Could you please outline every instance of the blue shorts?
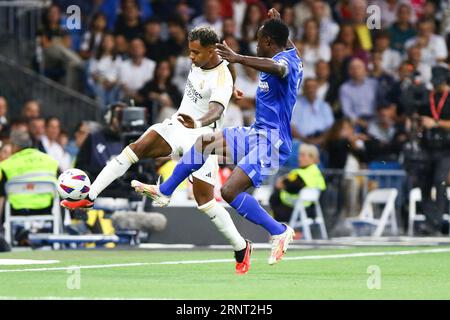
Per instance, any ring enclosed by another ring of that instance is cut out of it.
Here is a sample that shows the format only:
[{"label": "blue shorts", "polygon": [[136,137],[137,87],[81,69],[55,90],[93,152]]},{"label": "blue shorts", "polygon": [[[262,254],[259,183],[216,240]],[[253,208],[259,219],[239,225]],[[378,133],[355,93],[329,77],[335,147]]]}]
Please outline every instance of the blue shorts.
[{"label": "blue shorts", "polygon": [[278,134],[275,130],[263,130],[252,127],[231,127],[223,129],[223,135],[225,139],[234,164],[241,168],[248,176],[255,187],[259,187],[266,178],[277,173],[281,165],[286,161],[290,154],[290,150],[284,146],[280,149],[283,143]]}]

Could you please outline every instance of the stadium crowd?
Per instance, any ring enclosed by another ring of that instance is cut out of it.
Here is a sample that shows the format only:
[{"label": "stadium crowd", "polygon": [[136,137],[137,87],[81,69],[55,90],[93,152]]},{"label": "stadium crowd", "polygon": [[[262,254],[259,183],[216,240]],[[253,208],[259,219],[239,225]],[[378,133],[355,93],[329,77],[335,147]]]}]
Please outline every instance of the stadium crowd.
[{"label": "stadium crowd", "polygon": [[[277,8],[290,30],[290,37],[301,54],[304,68],[303,82],[292,119],[292,134],[297,144],[306,143],[319,146],[321,168],[342,169],[408,169],[414,177],[428,171],[425,187],[418,178],[414,183],[425,190],[433,185],[438,189],[438,213],[447,212],[444,187],[450,183],[450,142],[423,149],[432,159],[424,160],[426,169],[413,167],[418,153],[407,149],[421,132],[437,128],[444,132],[440,140],[450,140],[450,99],[441,100],[445,93],[429,99],[428,94],[437,88],[432,78],[444,78],[436,85],[450,84],[450,77],[441,70],[450,68],[450,0],[307,0],[299,1],[223,0],[169,1],[115,0],[77,1],[82,13],[83,30],[67,30],[65,10],[71,1],[55,0],[46,12],[36,37],[38,45],[34,61],[35,69],[46,76],[96,99],[104,112],[114,101],[133,101],[148,110],[150,124],[159,122],[173,114],[180,103],[191,64],[186,35],[193,27],[207,25],[213,27],[234,51],[249,55],[256,55],[256,32],[266,18],[268,8]],[[85,121],[78,126],[74,137],[69,137],[56,117],[42,118],[37,100],[24,104],[21,118],[9,120],[7,100],[0,96],[0,125],[3,144],[0,150],[0,161],[9,157],[8,133],[14,130],[28,130],[32,137],[33,145],[56,159],[61,170],[69,168],[93,124]],[[226,115],[225,126],[249,125],[253,122],[258,75],[253,69],[237,65],[236,87],[244,93],[244,99],[230,101]],[[379,10],[380,25],[370,28],[368,5],[376,5]],[[438,119],[430,109],[434,101],[442,105]],[[287,165],[297,166],[297,147]]]}]

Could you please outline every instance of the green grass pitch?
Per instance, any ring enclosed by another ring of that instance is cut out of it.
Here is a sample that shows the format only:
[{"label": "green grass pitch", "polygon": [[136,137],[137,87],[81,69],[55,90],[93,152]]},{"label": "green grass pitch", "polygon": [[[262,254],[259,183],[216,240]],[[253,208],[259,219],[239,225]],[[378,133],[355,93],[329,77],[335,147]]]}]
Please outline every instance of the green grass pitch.
[{"label": "green grass pitch", "polygon": [[[26,259],[59,260],[57,264],[9,266],[0,264],[0,299],[79,298],[83,299],[108,298],[131,299],[135,298],[156,299],[351,299],[450,299],[450,246],[412,248],[392,247],[364,247],[345,249],[291,250],[286,254],[287,259],[274,266],[267,265],[268,249],[254,249],[251,272],[244,276],[235,275],[231,252],[224,250],[167,251],[131,250],[35,251],[0,254],[0,259]],[[64,269],[71,266],[81,266],[79,273],[79,289],[73,287],[75,272]],[[399,254],[385,255],[386,252],[419,250],[420,253],[403,255]],[[168,261],[192,261],[187,264],[159,264]],[[39,269],[49,269],[23,272],[5,272],[9,270]],[[197,261],[221,259],[206,264]],[[422,252],[438,248],[444,252]],[[365,253],[381,253],[376,256],[366,256]],[[380,272],[373,273],[374,268]],[[116,266],[104,267],[112,264]]]}]

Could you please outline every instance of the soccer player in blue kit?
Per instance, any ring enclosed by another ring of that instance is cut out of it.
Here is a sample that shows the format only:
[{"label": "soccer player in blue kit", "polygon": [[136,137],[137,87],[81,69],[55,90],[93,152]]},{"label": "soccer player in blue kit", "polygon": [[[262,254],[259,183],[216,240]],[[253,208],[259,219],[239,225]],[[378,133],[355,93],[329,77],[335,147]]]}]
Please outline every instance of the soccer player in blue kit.
[{"label": "soccer player in blue kit", "polygon": [[[243,217],[267,230],[271,234],[272,248],[268,263],[272,265],[280,261],[293,237],[294,232],[292,228],[273,219],[269,213],[263,209],[256,199],[245,191],[252,186],[259,187],[266,177],[275,174],[291,153],[292,141],[290,125],[292,112],[303,73],[301,60],[295,47],[289,39],[289,28],[281,21],[279,13],[273,7],[269,12],[269,18],[257,32],[257,57],[239,55],[232,51],[225,43],[216,45],[216,50],[221,57],[231,63],[238,63],[255,69],[261,72],[256,97],[256,119],[254,124],[249,127],[239,127],[225,128],[221,131],[201,136],[190,150],[183,155],[170,178],[160,185],[133,184],[135,190],[148,196],[163,206],[168,205],[172,194],[178,185],[193,172],[201,168],[209,154],[215,154],[237,165],[221,190],[223,199]],[[185,126],[195,128],[208,119],[183,119]]]}]

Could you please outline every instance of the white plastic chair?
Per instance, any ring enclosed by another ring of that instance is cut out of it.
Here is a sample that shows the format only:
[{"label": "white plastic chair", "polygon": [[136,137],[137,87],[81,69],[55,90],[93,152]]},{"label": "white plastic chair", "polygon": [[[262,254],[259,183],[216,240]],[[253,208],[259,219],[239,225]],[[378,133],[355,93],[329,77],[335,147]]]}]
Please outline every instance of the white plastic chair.
[{"label": "white plastic chair", "polygon": [[[417,214],[417,202],[422,201],[422,196],[420,188],[412,188],[409,194],[409,203],[408,232],[408,236],[414,236],[414,223],[417,221],[425,221],[426,217],[422,214]],[[448,213],[443,215],[443,219],[450,222],[450,213]],[[447,189],[447,197],[450,203],[450,186]],[[431,193],[435,194],[435,190]]]},{"label": "white plastic chair", "polygon": [[[36,222],[41,221],[41,222],[50,221],[53,223],[53,234],[57,235],[62,232],[62,224],[61,209],[59,203],[60,199],[55,182],[45,181],[12,181],[5,184],[6,197],[5,208],[5,240],[12,246],[12,229],[13,223],[23,223],[28,224],[32,222]],[[50,215],[38,215],[16,216],[11,216],[11,206],[8,200],[8,195],[15,194],[46,194],[50,193],[53,194],[53,204]]]},{"label": "white plastic chair", "polygon": [[[398,235],[398,229],[396,215],[395,202],[398,195],[398,190],[393,188],[384,188],[370,191],[367,195],[364,202],[363,207],[358,217],[348,219],[352,222],[353,226],[357,223],[366,223],[376,227],[372,235],[374,237],[380,237],[383,233],[387,225],[390,224],[392,235]],[[379,219],[374,217],[373,204],[384,204],[383,210]]]},{"label": "white plastic chair", "polygon": [[[314,224],[318,224],[319,226],[322,239],[328,239],[328,235],[326,229],[323,215],[319,201],[321,191],[319,189],[311,188],[304,188],[300,190],[299,195],[294,207],[289,224],[293,229],[301,227],[302,228],[305,240],[312,240],[310,226]],[[314,204],[315,208],[316,215],[315,220],[307,217],[307,213],[304,204],[306,202],[310,202]]]},{"label": "white plastic chair", "polygon": [[270,185],[264,185],[260,187],[255,189],[254,193],[253,191],[253,196],[256,200],[260,202],[262,206],[268,206],[269,204],[270,197],[272,192],[272,186]]}]

